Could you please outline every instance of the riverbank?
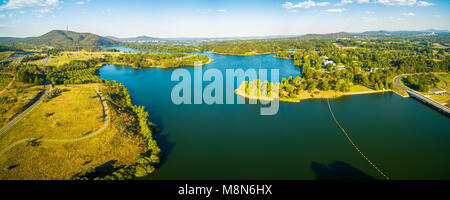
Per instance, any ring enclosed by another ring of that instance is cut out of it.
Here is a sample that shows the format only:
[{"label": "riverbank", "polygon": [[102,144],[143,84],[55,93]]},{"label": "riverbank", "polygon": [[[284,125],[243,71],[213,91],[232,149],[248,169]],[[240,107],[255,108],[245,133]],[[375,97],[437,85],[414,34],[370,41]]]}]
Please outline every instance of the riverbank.
[{"label": "riverbank", "polygon": [[210,52],[218,55],[235,56],[240,56],[245,57],[252,56],[261,55],[274,54],[274,52],[267,52],[261,53],[251,52],[247,52],[244,54],[240,54],[228,53],[224,53],[212,51]]},{"label": "riverbank", "polygon": [[[284,97],[277,98],[279,101],[288,102],[293,102],[298,103],[302,100],[317,99],[333,99],[338,98],[343,96],[360,95],[367,94],[382,93],[389,92],[393,92],[403,97],[403,96],[394,91],[390,89],[385,89],[381,90],[377,90],[360,92],[341,92],[332,90],[324,91],[318,91],[318,90],[311,92],[306,91],[302,91],[297,97],[298,98],[282,98]],[[247,99],[257,100],[268,101],[273,101],[275,98],[265,97],[263,98],[256,96],[245,94],[245,92],[238,89],[236,89],[235,92],[238,95]]]}]

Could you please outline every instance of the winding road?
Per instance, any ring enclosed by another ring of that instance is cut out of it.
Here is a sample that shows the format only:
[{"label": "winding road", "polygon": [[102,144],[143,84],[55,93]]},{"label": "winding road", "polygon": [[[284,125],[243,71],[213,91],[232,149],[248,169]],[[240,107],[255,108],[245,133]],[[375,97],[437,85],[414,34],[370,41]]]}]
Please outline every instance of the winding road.
[{"label": "winding road", "polygon": [[407,87],[400,83],[400,79],[401,79],[413,74],[404,74],[402,75],[396,76],[394,79],[394,84],[395,84],[399,87],[407,92],[413,97],[414,97],[420,100],[443,112],[448,116],[450,116],[450,110],[448,107],[443,105],[438,102],[423,95]]},{"label": "winding road", "polygon": [[86,136],[74,139],[62,140],[53,140],[41,139],[31,138],[23,139],[12,144],[5,148],[0,151],[0,155],[7,151],[13,147],[19,144],[30,141],[39,142],[60,143],[66,143],[75,142],[87,139],[93,137],[97,135],[107,128],[109,124],[109,112],[108,107],[105,100],[103,98],[98,90],[98,87],[96,87],[95,90],[100,99],[101,104],[102,103],[104,118],[105,120],[103,126],[95,132]]}]

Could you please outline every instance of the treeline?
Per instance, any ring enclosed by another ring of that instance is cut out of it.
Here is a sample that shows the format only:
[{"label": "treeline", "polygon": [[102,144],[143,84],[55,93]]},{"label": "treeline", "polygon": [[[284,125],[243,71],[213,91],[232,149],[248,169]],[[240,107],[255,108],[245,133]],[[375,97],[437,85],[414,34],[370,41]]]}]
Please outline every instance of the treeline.
[{"label": "treeline", "polygon": [[8,46],[0,45],[0,52],[9,51],[24,51],[20,48],[12,46]]},{"label": "treeline", "polygon": [[109,81],[101,91],[108,101],[110,106],[114,107],[112,115],[113,116],[112,120],[114,128],[116,128],[118,132],[139,140],[144,143],[147,150],[136,157],[134,163],[123,167],[115,171],[105,174],[96,170],[95,168],[90,168],[83,173],[78,174],[70,178],[73,180],[116,180],[131,179],[137,177],[142,177],[151,174],[160,163],[161,151],[153,137],[153,134],[158,131],[155,125],[148,120],[148,115],[143,106],[139,106],[133,105],[127,89],[121,84],[111,81]]},{"label": "treeline", "polygon": [[38,60],[43,59],[47,57],[47,55],[41,54],[34,54],[32,55],[28,55],[22,58],[21,62],[28,62]]},{"label": "treeline", "polygon": [[405,80],[405,84],[409,87],[415,90],[417,90],[421,92],[428,92],[430,88],[435,88],[440,81],[440,79],[436,76],[434,74],[428,73],[430,74],[424,74],[412,75],[408,76]]},{"label": "treeline", "polygon": [[45,76],[39,69],[37,65],[31,64],[22,64],[14,66],[13,67],[13,71],[15,71],[15,76],[17,81],[39,85],[43,85]]},{"label": "treeline", "polygon": [[158,44],[156,45],[148,44],[128,43],[123,43],[122,46],[138,50],[148,51],[169,52],[173,53],[192,52],[202,52],[206,50],[204,46],[198,45],[185,45],[169,44],[171,43],[165,44]]}]

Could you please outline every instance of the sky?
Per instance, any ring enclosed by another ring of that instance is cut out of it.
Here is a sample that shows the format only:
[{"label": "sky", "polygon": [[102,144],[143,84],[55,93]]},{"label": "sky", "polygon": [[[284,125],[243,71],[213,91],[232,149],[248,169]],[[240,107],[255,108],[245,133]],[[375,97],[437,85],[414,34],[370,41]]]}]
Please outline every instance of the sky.
[{"label": "sky", "polygon": [[156,1],[148,0],[0,0],[0,37],[21,37],[38,36],[53,30],[69,30],[79,32],[88,32],[104,36],[131,37],[144,35],[163,38],[178,37],[224,37],[247,36],[289,35],[299,35],[311,33],[356,32],[383,30],[424,30],[429,29],[450,30],[450,0],[247,0],[225,0],[221,1],[209,0],[173,0]]}]

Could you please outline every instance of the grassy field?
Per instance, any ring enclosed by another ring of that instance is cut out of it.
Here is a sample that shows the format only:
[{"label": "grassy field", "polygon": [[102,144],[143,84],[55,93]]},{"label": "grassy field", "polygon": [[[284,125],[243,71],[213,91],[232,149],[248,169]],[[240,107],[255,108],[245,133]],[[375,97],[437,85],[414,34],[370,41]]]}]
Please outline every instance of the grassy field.
[{"label": "grassy field", "polygon": [[350,93],[365,92],[371,92],[376,90],[373,90],[364,86],[360,85],[353,85],[349,88],[351,89],[347,92]]},{"label": "grassy field", "polygon": [[[111,168],[133,163],[135,156],[143,150],[135,140],[122,136],[111,127],[107,127],[103,132],[89,139],[68,143],[49,143],[43,142],[36,146],[28,146],[24,143],[18,145],[7,151],[0,156],[0,168],[14,166],[8,171],[4,170],[0,171],[0,179],[64,179],[77,173],[85,171],[89,167],[103,167],[106,171]],[[63,140],[80,138],[94,132],[103,126],[104,120],[102,105],[94,89],[96,83],[87,85],[57,86],[65,91],[60,95],[45,103],[40,104],[28,115],[7,132],[0,136],[0,150],[17,141],[27,138],[36,138],[56,140]]]},{"label": "grassy field", "polygon": [[0,91],[1,91],[7,86],[10,84],[13,78],[14,77],[8,74],[0,73]]},{"label": "grassy field", "polygon": [[6,124],[16,116],[26,109],[34,100],[38,94],[44,91],[44,86],[37,86],[33,85],[19,82],[15,81],[12,86],[5,90],[1,91],[0,102],[0,127],[2,127]]},{"label": "grassy field", "polygon": [[0,52],[0,61],[8,58],[13,54],[16,52],[12,51],[3,51],[5,52]]},{"label": "grassy field", "polygon": [[450,96],[444,95],[434,95],[436,96],[431,96],[430,98],[448,107],[450,107]]},{"label": "grassy field", "polygon": [[[66,52],[62,52],[55,56],[51,56],[47,64],[47,65],[58,66],[56,67],[61,66],[68,63],[72,60],[87,60],[92,58],[96,58],[103,57],[106,55],[117,55],[121,53],[117,52],[97,52],[77,51],[79,52],[71,51],[64,51]],[[36,63],[42,63],[42,59],[37,61],[33,61]]]}]

